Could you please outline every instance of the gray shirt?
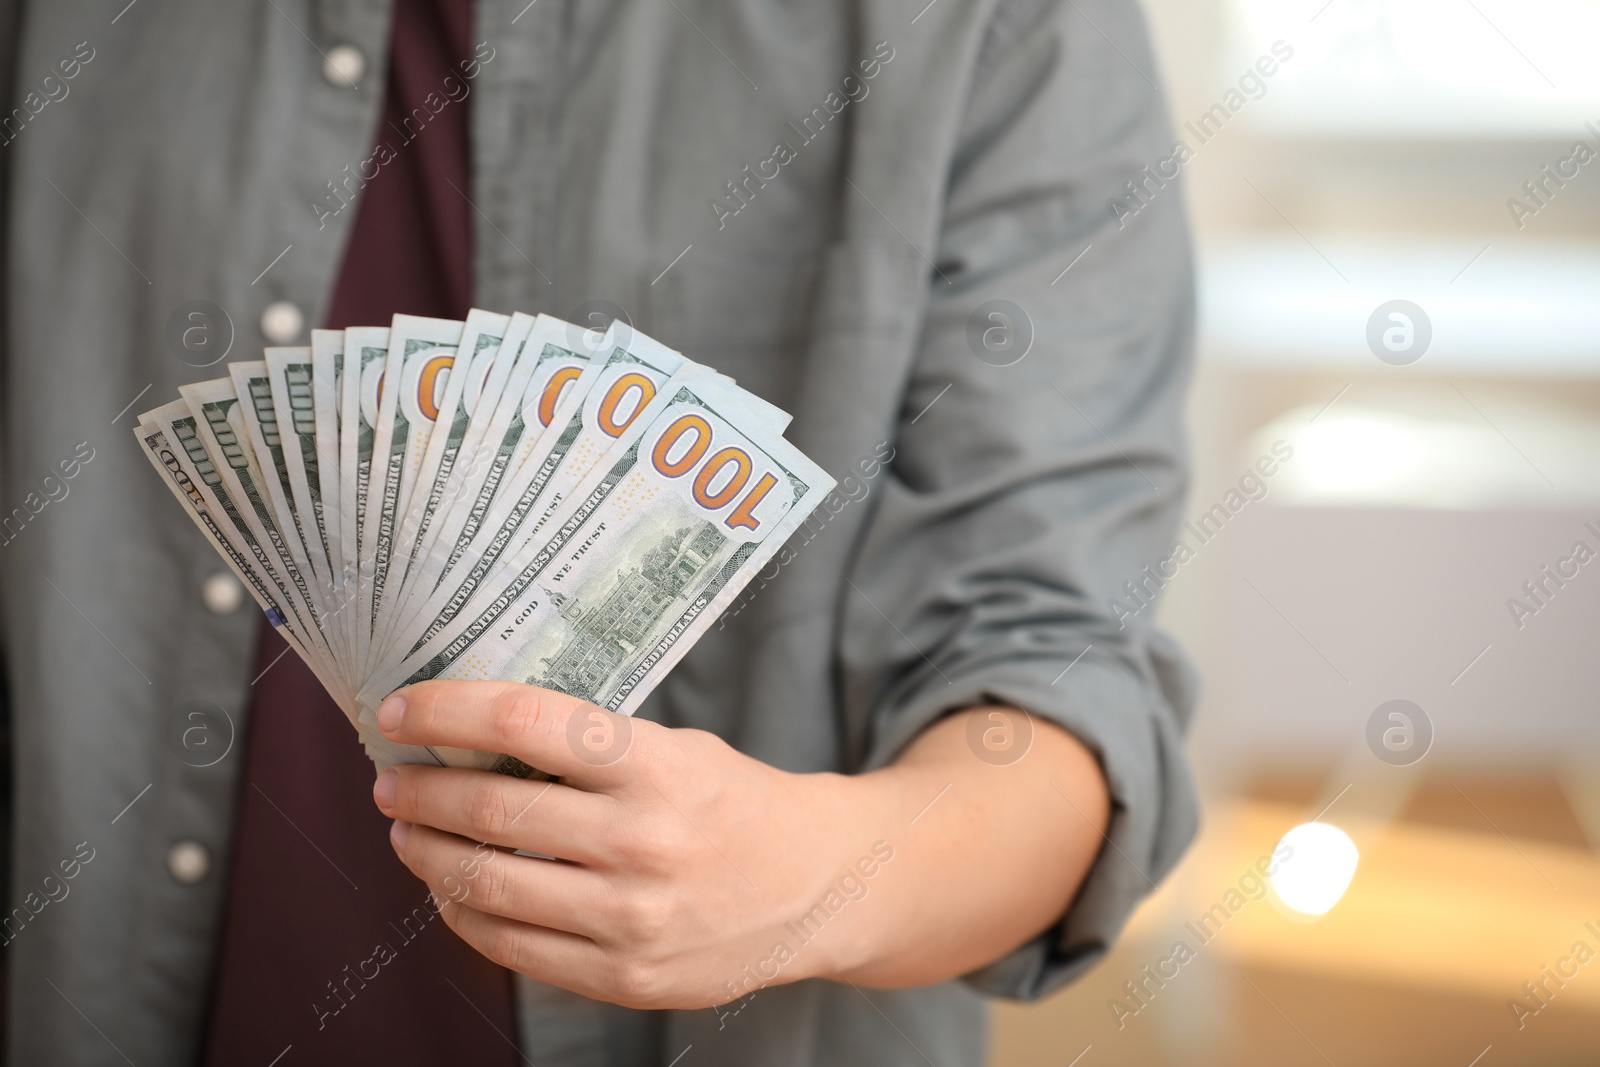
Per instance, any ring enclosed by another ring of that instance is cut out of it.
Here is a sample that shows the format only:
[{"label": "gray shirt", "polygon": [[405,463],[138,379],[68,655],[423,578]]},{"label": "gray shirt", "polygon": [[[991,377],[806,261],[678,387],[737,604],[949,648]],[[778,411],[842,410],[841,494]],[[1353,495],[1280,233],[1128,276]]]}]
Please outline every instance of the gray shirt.
[{"label": "gray shirt", "polygon": [[[535,1063],[666,1064],[692,1043],[691,1065],[977,1064],[984,1047],[980,992],[1033,998],[1068,981],[1104,953],[1135,903],[1176,860],[1197,820],[1180,737],[1194,697],[1186,667],[1141,611],[1117,610],[1159,587],[1186,479],[1180,420],[1192,329],[1192,275],[1178,187],[1144,167],[1171,149],[1144,28],[1132,0],[812,0],[479,0],[474,34],[488,55],[471,81],[475,302],[573,317],[600,305],[795,413],[790,437],[841,482],[837,494],[670,677],[644,712],[665,723],[711,729],[751,755],[794,772],[881,767],[939,715],[984,701],[1006,702],[1069,729],[1099,756],[1114,798],[1109,841],[1068,913],[1048,933],[960,984],[869,994],[819,981],[767,988],[730,1012],[631,1013],[525,985],[522,1043]],[[381,0],[72,4],[0,0],[5,253],[0,588],[10,700],[14,803],[6,945],[12,1062],[32,1064],[185,1064],[196,1056],[220,914],[242,735],[249,704],[255,613],[213,614],[201,590],[221,566],[133,445],[134,415],[219,370],[180,361],[167,335],[174,310],[203,298],[227,312],[233,359],[258,358],[266,307],[285,301],[318,323],[354,212],[346,207],[376,139],[390,5]],[[346,44],[366,59],[354,87],[324,73],[325,55]],[[1137,188],[1137,214],[1107,208]],[[196,747],[191,727],[203,721],[215,744]]]}]

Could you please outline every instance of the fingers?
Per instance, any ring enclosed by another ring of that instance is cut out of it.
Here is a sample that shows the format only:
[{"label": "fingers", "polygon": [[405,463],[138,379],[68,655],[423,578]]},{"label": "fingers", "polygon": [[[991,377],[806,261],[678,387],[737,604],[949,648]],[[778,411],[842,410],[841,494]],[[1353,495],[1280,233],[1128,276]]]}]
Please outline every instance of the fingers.
[{"label": "fingers", "polygon": [[606,901],[611,897],[603,877],[583,867],[527,857],[482,846],[430,827],[398,821],[390,837],[398,855],[411,871],[430,886],[439,888],[445,898],[483,912],[589,938],[603,936],[608,920]]},{"label": "fingers", "polygon": [[531,686],[499,681],[428,681],[395,692],[380,705],[376,716],[380,730],[390,739],[405,744],[447,746],[511,755],[538,769],[556,775],[581,788],[603,791],[626,782],[633,749],[661,728],[604,711],[574,697]]},{"label": "fingers", "polygon": [[591,998],[610,999],[604,977],[610,965],[606,955],[594,942],[573,933],[545,928],[477,910],[469,905],[446,900],[439,913],[454,932],[481,954],[501,966]]},{"label": "fingers", "polygon": [[374,802],[387,817],[422,824],[470,839],[587,864],[597,863],[605,857],[598,845],[608,839],[616,817],[617,802],[601,794],[584,792],[562,784],[519,779],[486,771],[401,765],[384,772],[374,784]]}]

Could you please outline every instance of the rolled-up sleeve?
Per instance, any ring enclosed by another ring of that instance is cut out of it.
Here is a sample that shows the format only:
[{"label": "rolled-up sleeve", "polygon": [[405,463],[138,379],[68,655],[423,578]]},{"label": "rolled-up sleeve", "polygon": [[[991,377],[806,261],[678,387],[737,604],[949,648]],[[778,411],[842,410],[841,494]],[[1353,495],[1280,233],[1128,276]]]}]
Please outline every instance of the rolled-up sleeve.
[{"label": "rolled-up sleeve", "polygon": [[[1136,904],[1176,862],[1197,829],[1197,807],[1181,741],[1196,688],[1190,670],[1141,605],[1169,574],[1187,475],[1182,419],[1193,332],[1193,276],[1180,188],[1155,165],[1174,151],[1142,18],[1128,0],[1023,1],[999,6],[975,64],[968,106],[953,156],[926,321],[905,398],[894,459],[850,574],[838,649],[847,717],[867,724],[864,767],[890,763],[917,733],[948,712],[989,702],[1013,706],[1067,729],[1098,757],[1113,799],[1108,839],[1067,914],[1047,933],[966,980],[986,992],[1032,999],[1072,979],[1106,952]],[[1129,200],[1129,181],[1143,182],[1141,198]]]}]

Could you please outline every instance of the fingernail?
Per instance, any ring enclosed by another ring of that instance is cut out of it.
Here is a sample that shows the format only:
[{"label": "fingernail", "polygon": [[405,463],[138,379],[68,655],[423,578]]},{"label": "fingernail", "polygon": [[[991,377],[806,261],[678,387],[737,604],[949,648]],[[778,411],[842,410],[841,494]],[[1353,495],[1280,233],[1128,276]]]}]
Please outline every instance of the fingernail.
[{"label": "fingernail", "polygon": [[377,723],[381,731],[387,734],[395,732],[401,725],[404,715],[406,704],[405,698],[398,693],[390,696],[381,703],[376,714]]},{"label": "fingernail", "polygon": [[412,824],[404,820],[397,819],[393,823],[390,834],[392,845],[398,850],[403,850],[412,830]]},{"label": "fingernail", "polygon": [[373,791],[374,799],[377,805],[382,811],[387,812],[392,809],[396,795],[397,771],[389,768],[376,779]]}]

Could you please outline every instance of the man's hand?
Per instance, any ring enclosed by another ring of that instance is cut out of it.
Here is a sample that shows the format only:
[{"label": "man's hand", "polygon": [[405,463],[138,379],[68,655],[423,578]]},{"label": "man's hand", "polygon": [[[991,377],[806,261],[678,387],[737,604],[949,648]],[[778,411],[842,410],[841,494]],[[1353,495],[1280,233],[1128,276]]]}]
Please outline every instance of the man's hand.
[{"label": "man's hand", "polygon": [[1014,762],[998,764],[969,746],[968,716],[990,713],[1025,721],[1015,709],[984,709],[950,717],[925,731],[893,767],[861,776],[785,773],[738,753],[713,735],[616,716],[560,693],[502,682],[428,682],[391,695],[378,710],[378,726],[394,741],[506,753],[561,779],[552,784],[469,770],[404,765],[380,775],[373,794],[382,812],[396,820],[391,839],[402,861],[430,886],[449,926],[487,957],[507,967],[593,998],[643,1008],[696,1008],[730,1001],[765,986],[818,976],[884,986],[923,984],[966,973],[1022,943],[1060,917],[1099,849],[1107,815],[1106,791],[1093,758],[1063,730],[1030,726],[1031,750]]}]

